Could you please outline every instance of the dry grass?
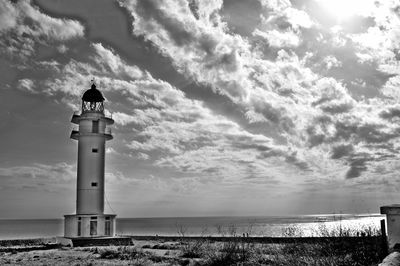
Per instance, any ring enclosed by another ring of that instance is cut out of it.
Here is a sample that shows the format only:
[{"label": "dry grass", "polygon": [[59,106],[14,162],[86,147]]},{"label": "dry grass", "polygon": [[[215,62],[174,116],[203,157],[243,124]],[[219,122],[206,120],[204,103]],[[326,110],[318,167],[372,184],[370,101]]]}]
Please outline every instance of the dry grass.
[{"label": "dry grass", "polygon": [[[383,249],[380,242],[366,241],[360,241],[358,245],[348,243],[345,239],[337,241],[324,240],[313,243],[267,244],[258,244],[248,243],[245,238],[237,237],[232,237],[230,241],[219,243],[212,243],[205,241],[191,241],[184,244],[182,248],[182,256],[186,258],[200,258],[196,265],[209,266],[218,265],[222,266],[227,265],[261,265],[282,266],[286,265],[291,266],[295,265],[298,266],[363,266],[376,265],[381,261]],[[318,231],[315,232],[316,235],[324,237],[335,237],[358,236],[362,239],[362,236],[376,236],[381,233],[372,227],[362,228],[358,231],[347,229],[342,227],[329,229],[322,223]],[[283,232],[285,237],[300,237],[304,233],[297,227],[288,227]]]}]

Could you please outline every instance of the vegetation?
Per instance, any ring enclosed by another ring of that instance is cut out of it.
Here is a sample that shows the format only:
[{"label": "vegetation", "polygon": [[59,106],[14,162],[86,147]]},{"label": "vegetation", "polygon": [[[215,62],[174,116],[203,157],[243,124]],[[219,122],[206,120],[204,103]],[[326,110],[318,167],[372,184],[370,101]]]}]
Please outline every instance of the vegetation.
[{"label": "vegetation", "polygon": [[[314,242],[306,243],[301,241],[292,243],[278,244],[269,244],[251,243],[247,237],[238,237],[234,226],[224,229],[220,227],[222,233],[231,236],[227,242],[213,242],[208,238],[202,238],[198,240],[187,240],[181,234],[181,241],[175,244],[146,245],[147,249],[171,248],[162,256],[158,256],[143,250],[131,247],[108,248],[99,250],[100,258],[105,259],[131,260],[134,265],[152,265],[162,263],[158,265],[195,265],[199,266],[252,265],[291,266],[295,265],[300,266],[362,266],[377,265],[382,259],[383,249],[379,238],[371,238],[367,236],[379,236],[379,231],[372,228],[364,228],[358,232],[342,228],[327,229],[322,223],[315,235],[323,237],[336,237],[336,239],[323,238]],[[283,231],[285,237],[298,237],[304,235],[300,229],[295,227],[288,227]],[[347,236],[359,236],[357,244],[348,242]],[[178,256],[172,257],[167,255],[173,251],[178,252]]]}]

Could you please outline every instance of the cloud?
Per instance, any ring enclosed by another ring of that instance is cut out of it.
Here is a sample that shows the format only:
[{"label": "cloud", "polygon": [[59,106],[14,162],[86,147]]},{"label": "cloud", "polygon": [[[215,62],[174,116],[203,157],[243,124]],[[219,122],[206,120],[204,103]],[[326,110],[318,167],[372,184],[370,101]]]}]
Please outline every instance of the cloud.
[{"label": "cloud", "polygon": [[39,44],[48,45],[53,43],[62,42],[72,39],[84,36],[84,27],[78,22],[73,20],[54,18],[42,13],[37,7],[31,5],[31,1],[23,0],[15,3],[8,1],[1,1],[0,6],[0,53],[7,56],[25,59],[35,53],[35,47]]},{"label": "cloud", "polygon": [[328,70],[334,67],[335,68],[340,67],[342,66],[342,62],[341,62],[335,57],[331,55],[327,55],[323,60],[323,63],[326,67]]},{"label": "cloud", "polygon": [[400,75],[396,75],[388,79],[387,81],[382,88],[381,91],[384,96],[389,97],[397,101],[399,101],[400,99],[400,93],[398,88],[400,87]]},{"label": "cloud", "polygon": [[[222,115],[214,113],[201,101],[189,99],[183,92],[164,81],[153,78],[151,74],[125,62],[113,50],[98,43],[91,46],[91,54],[85,61],[70,60],[66,66],[57,66],[58,77],[47,81],[43,87],[45,92],[54,97],[62,93],[63,100],[76,107],[80,89],[87,86],[87,76],[95,77],[101,90],[107,92],[109,103],[120,101],[131,108],[122,108],[110,104],[120,133],[132,132],[124,137],[126,152],[138,155],[160,167],[169,167],[184,173],[219,176],[236,171],[241,179],[254,175],[260,177],[272,164],[276,164],[274,174],[282,178],[281,170],[286,167],[288,177],[298,169],[309,175],[316,175],[325,169],[320,165],[326,164],[332,167],[354,166],[350,177],[368,170],[354,159],[357,154],[370,154],[365,162],[371,158],[383,158],[377,145],[395,139],[396,126],[385,125],[380,114],[383,108],[370,109],[383,104],[384,100],[370,102],[356,99],[345,82],[318,73],[315,68],[310,68],[310,54],[301,55],[296,49],[303,49],[304,42],[303,37],[312,32],[322,42],[328,42],[326,36],[333,38],[334,34],[325,32],[318,35],[318,25],[302,11],[293,8],[290,2],[264,4],[264,19],[254,32],[255,37],[245,38],[228,31],[228,27],[219,14],[223,2],[206,2],[194,1],[189,4],[183,1],[128,1],[119,3],[132,13],[133,34],[142,36],[172,61],[174,67],[187,78],[223,96],[241,116],[236,123]],[[265,53],[257,42],[268,32],[291,35],[296,40],[289,50],[285,43],[276,43],[274,56]],[[341,56],[315,52],[316,65],[323,66],[324,71],[333,71],[343,65]],[[241,136],[253,135],[247,140],[252,143],[255,138],[262,137],[268,150],[259,150],[243,145],[242,149],[235,147],[241,139],[230,139],[230,130]],[[348,145],[352,142],[356,144],[347,155],[341,155],[337,145]],[[343,49],[347,49],[348,39],[344,38]],[[383,153],[393,153],[388,146]],[[228,162],[229,155],[237,165]],[[198,162],[198,157],[203,158],[204,162]]]},{"label": "cloud", "polygon": [[108,147],[107,149],[106,147],[106,153],[109,154],[116,154],[117,153],[112,147]]},{"label": "cloud", "polygon": [[[193,15],[186,1],[167,2],[151,1],[127,1],[119,3],[129,10],[135,18],[133,30],[136,35],[143,35],[147,39],[157,44],[162,53],[176,59],[173,62],[178,69],[193,76],[198,81],[208,83],[214,90],[236,99],[246,98],[246,85],[245,71],[239,55],[247,45],[245,40],[239,35],[230,36],[224,33],[225,26],[216,11],[222,7],[222,1],[217,1],[213,3],[199,4],[198,8],[201,15],[198,21]],[[235,79],[230,78],[235,75]]]},{"label": "cloud", "polygon": [[[214,15],[212,19],[205,17],[200,19],[193,15],[193,7],[178,1],[149,1],[145,3],[133,0],[119,3],[132,14],[133,34],[142,36],[170,58],[177,69],[204,86],[210,86],[215,92],[227,96],[239,110],[243,110],[244,117],[250,124],[255,123],[266,132],[265,136],[279,135],[293,151],[295,160],[291,160],[290,153],[286,152],[286,161],[295,164],[298,159],[300,168],[305,161],[304,171],[309,171],[312,164],[308,159],[314,157],[306,154],[311,146],[326,161],[343,159],[345,164],[351,165],[352,169],[348,177],[356,176],[368,168],[355,156],[365,149],[379,157],[376,145],[395,138],[396,126],[385,124],[379,113],[386,100],[367,101],[357,100],[347,87],[351,82],[346,83],[321,75],[342,67],[343,63],[340,58],[328,53],[320,53],[324,46],[317,46],[316,57],[321,59],[316,63],[325,69],[317,73],[318,67],[308,68],[310,54],[305,54],[303,58],[295,52],[285,48],[299,49],[303,44],[302,37],[312,33],[316,41],[326,44],[339,35],[343,53],[353,53],[356,62],[356,53],[363,49],[350,50],[349,45],[357,43],[361,33],[347,35],[339,29],[324,31],[303,11],[295,9],[289,1],[261,1],[263,7],[264,17],[254,32],[254,39],[244,39],[228,31],[218,12],[222,8],[218,3],[211,8]],[[348,157],[342,156],[326,157],[322,155],[337,145],[348,145],[353,141],[358,145]],[[152,143],[177,154],[185,150],[181,144],[162,141]],[[256,37],[260,37],[274,40],[275,57],[266,49],[262,49]],[[140,145],[133,141],[133,147],[148,150],[150,143]],[[181,7],[178,11],[173,6],[179,3]],[[198,5],[195,12],[201,12],[202,8]],[[320,171],[317,166],[310,171]],[[391,153],[390,148],[384,152]],[[334,166],[334,162],[329,163]]]},{"label": "cloud", "polygon": [[138,120],[134,118],[136,117],[123,113],[119,112],[115,112],[114,114],[113,112],[113,118],[116,124],[120,124],[120,125],[124,126],[135,121],[137,121]]},{"label": "cloud", "polygon": [[63,44],[61,46],[60,44],[57,48],[58,51],[62,54],[66,53],[68,51],[68,47]]},{"label": "cloud", "polygon": [[260,37],[266,39],[267,42],[269,46],[281,48],[286,47],[297,47],[300,43],[300,39],[298,35],[292,31],[286,31],[282,32],[275,30],[263,31],[259,31],[261,30],[257,29],[253,32],[253,36]]},{"label": "cloud", "polygon": [[360,176],[362,172],[367,170],[367,168],[366,164],[369,160],[368,156],[367,156],[363,154],[356,154],[350,158],[350,168],[346,174],[346,178],[355,178]]},{"label": "cloud", "polygon": [[328,113],[334,114],[347,112],[352,109],[356,102],[349,94],[345,87],[332,78],[322,78],[317,81],[315,85],[318,89],[320,94],[320,98],[312,104],[317,107],[318,107],[325,112]]},{"label": "cloud", "polygon": [[0,31],[2,32],[15,27],[17,25],[18,11],[12,4],[11,2],[6,1],[2,1],[0,4]]},{"label": "cloud", "polygon": [[34,81],[30,79],[20,79],[18,82],[17,88],[21,90],[30,92],[31,93],[35,94],[38,92],[35,89]]},{"label": "cloud", "polygon": [[6,168],[0,168],[0,176],[4,177],[8,177],[16,181],[14,183],[23,184],[20,179],[37,179],[36,183],[45,182],[50,182],[56,184],[62,182],[69,182],[75,178],[76,174],[76,169],[75,165],[71,165],[63,162],[61,163],[57,163],[53,165],[42,164],[36,163],[29,166],[17,166]]},{"label": "cloud", "polygon": [[381,117],[385,119],[391,120],[395,119],[399,119],[400,117],[400,108],[398,105],[397,107],[393,107],[386,109],[388,110],[383,110],[380,114]]},{"label": "cloud", "polygon": [[[162,202],[166,197],[173,202],[193,202],[184,197],[207,195],[209,207],[218,202],[227,201],[237,210],[235,199],[245,188],[256,204],[260,199],[274,201],[277,194],[292,195],[286,200],[306,207],[303,201],[298,201],[296,192],[303,192],[304,197],[318,193],[341,199],[344,191],[350,195],[360,195],[359,191],[374,194],[375,186],[381,191],[388,187],[394,191],[399,186],[394,173],[398,172],[399,101],[398,92],[399,83],[397,31],[394,2],[376,1],[376,10],[364,11],[364,5],[355,17],[343,24],[325,16],[325,12],[315,13],[315,2],[265,1],[245,7],[256,9],[237,19],[241,15],[235,1],[230,6],[222,1],[200,0],[165,0],[131,1],[119,1],[131,15],[130,20],[133,37],[116,41],[105,34],[103,43],[90,43],[89,39],[68,42],[84,35],[85,31],[78,21],[42,17],[43,13],[29,1],[2,4],[0,39],[1,53],[13,66],[18,67],[17,81],[5,86],[36,94],[33,98],[48,97],[64,108],[79,109],[83,91],[90,87],[90,79],[95,78],[98,87],[106,97],[105,108],[113,113],[113,141],[107,143],[107,181],[117,197],[134,189],[138,192],[132,202],[143,202],[157,194],[150,202]],[[22,176],[23,183],[31,187],[35,180],[47,181],[46,171],[57,177],[57,170],[41,165],[27,165],[4,172],[7,185],[18,186],[10,176]],[[63,36],[57,31],[62,24],[72,29]],[[142,45],[147,52],[135,57],[137,45]],[[163,65],[153,64],[157,56],[163,57]],[[243,200],[247,206],[258,206]],[[124,184],[122,193],[117,184]],[[73,177],[74,171],[64,174]],[[137,65],[146,65],[146,71]],[[241,19],[246,26],[240,27]],[[132,43],[132,51],[127,50]]]},{"label": "cloud", "polygon": [[278,48],[294,48],[299,46],[302,41],[302,31],[300,30],[310,28],[315,24],[306,12],[292,7],[291,3],[287,1],[274,2],[266,1],[260,1],[262,7],[261,22],[253,32],[253,36],[265,38],[269,47]]},{"label": "cloud", "polygon": [[354,149],[354,147],[350,144],[343,144],[333,147],[332,152],[332,158],[335,159],[339,159],[343,157],[347,156],[353,153]]},{"label": "cloud", "polygon": [[109,70],[113,73],[117,75],[121,78],[127,77],[131,79],[139,79],[144,73],[136,66],[132,66],[124,64],[119,56],[115,56],[113,51],[105,48],[99,43],[95,43],[92,45],[95,50],[96,54],[93,58],[99,66],[102,66],[106,68],[105,71]]},{"label": "cloud", "polygon": [[375,1],[373,7],[369,9],[367,14],[364,14],[364,17],[368,15],[374,18],[375,24],[369,27],[366,32],[351,35],[350,38],[354,43],[357,50],[357,54],[361,62],[373,62],[378,64],[378,69],[389,74],[398,74],[398,62],[396,54],[400,47],[397,41],[400,35],[399,25],[400,27],[400,19],[396,11],[400,5],[395,1]]},{"label": "cloud", "polygon": [[[72,60],[64,66],[57,66],[59,78],[50,79],[41,84],[44,92],[51,97],[59,97],[61,92],[62,101],[70,102],[71,106],[76,106],[83,89],[88,86],[88,77],[95,77],[98,88],[107,96],[106,108],[111,108],[117,127],[114,131],[118,136],[114,141],[116,146],[123,145],[125,154],[132,154],[129,158],[133,160],[138,159],[152,162],[155,167],[166,168],[179,173],[191,175],[197,174],[202,178],[212,175],[221,180],[229,181],[252,178],[259,178],[258,182],[269,182],[275,178],[272,174],[280,175],[279,169],[284,169],[288,173],[295,173],[299,167],[303,169],[307,168],[307,163],[297,157],[297,155],[283,146],[275,144],[271,138],[263,135],[250,133],[236,123],[221,115],[215,114],[200,101],[190,99],[181,91],[164,81],[155,79],[149,74],[134,66],[128,64],[112,51],[99,44],[92,44],[92,53],[85,62]],[[269,166],[278,162],[283,166],[274,166],[274,170],[269,169],[270,177],[263,179]],[[127,75],[124,69],[135,69],[135,73],[140,73],[133,76]],[[255,142],[263,149],[258,149],[244,144]],[[119,110],[121,101],[124,103],[124,108]],[[266,154],[267,149],[271,154]]]},{"label": "cloud", "polygon": [[151,157],[149,155],[145,153],[139,152],[137,155],[138,158],[143,160],[147,160]]}]

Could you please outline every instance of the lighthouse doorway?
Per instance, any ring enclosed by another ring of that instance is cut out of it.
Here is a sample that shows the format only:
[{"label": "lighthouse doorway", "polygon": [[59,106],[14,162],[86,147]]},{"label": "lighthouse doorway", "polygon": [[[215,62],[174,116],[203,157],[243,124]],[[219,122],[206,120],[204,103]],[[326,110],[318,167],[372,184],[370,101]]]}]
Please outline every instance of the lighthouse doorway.
[{"label": "lighthouse doorway", "polygon": [[91,217],[90,224],[90,234],[91,236],[96,235],[97,235],[97,217]]}]

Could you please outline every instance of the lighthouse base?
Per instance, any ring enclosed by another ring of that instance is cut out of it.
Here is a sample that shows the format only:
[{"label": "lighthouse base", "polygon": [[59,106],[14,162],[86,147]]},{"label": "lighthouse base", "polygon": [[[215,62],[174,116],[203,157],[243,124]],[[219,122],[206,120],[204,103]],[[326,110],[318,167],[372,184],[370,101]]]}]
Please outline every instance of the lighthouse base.
[{"label": "lighthouse base", "polygon": [[65,219],[64,224],[64,236],[68,238],[93,238],[115,236],[115,231],[116,225],[115,221],[116,215],[114,214],[77,214],[75,215],[64,215]]}]

